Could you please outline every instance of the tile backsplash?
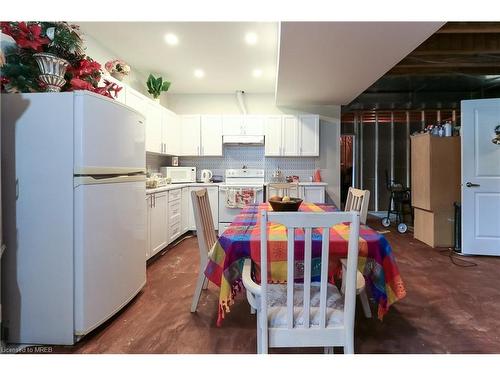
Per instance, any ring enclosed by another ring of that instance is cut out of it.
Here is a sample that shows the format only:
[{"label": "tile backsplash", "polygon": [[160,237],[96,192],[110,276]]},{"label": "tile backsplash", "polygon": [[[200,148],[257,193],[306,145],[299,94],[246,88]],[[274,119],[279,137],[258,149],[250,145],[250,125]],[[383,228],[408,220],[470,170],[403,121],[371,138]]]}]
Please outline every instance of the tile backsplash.
[{"label": "tile backsplash", "polygon": [[[319,157],[302,157],[298,158],[292,157],[287,158],[279,157],[264,157],[264,146],[247,146],[225,145],[223,151],[223,157],[201,157],[191,156],[179,157],[179,166],[193,166],[197,168],[199,178],[201,169],[210,169],[214,175],[219,175],[224,176],[225,169],[240,168],[244,167],[256,169],[265,169],[266,182],[271,179],[273,171],[279,167],[283,172],[285,176],[292,175],[297,175],[303,181],[308,181],[313,174],[315,169],[319,167]],[[151,171],[158,171],[161,166],[171,165],[171,157],[152,154],[147,154],[146,160],[147,168]]]}]

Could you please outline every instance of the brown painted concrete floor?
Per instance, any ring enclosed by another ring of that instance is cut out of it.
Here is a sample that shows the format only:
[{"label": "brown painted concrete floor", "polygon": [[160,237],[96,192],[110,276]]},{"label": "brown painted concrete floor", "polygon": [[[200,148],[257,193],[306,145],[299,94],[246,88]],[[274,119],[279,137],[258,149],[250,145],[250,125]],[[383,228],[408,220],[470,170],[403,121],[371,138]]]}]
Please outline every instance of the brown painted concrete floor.
[{"label": "brown painted concrete floor", "polygon": [[[476,263],[476,267],[464,268],[454,265],[445,252],[433,249],[414,239],[411,233],[400,235],[393,230],[386,235],[394,251],[399,268],[407,290],[407,296],[393,306],[382,322],[376,319],[364,319],[358,308],[355,331],[355,345],[357,353],[500,353],[500,258],[485,257],[465,258]],[[95,331],[73,347],[55,347],[53,352],[64,353],[256,353],[255,316],[249,314],[249,306],[242,292],[220,329],[215,326],[217,312],[218,288],[211,283],[207,291],[202,294],[197,313],[193,314],[189,311],[198,268],[198,251],[196,238],[188,238],[161,255],[147,267],[147,285],[138,296],[109,322]],[[285,353],[320,352],[315,349],[270,350],[275,353]],[[382,231],[378,219],[371,219],[368,224]]]}]

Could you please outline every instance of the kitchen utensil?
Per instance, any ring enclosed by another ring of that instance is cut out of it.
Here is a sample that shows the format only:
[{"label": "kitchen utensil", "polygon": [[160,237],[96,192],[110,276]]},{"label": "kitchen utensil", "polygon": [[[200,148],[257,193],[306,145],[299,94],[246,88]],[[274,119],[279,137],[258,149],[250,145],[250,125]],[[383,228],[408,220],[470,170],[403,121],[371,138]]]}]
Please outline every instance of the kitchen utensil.
[{"label": "kitchen utensil", "polygon": [[201,171],[201,179],[203,183],[209,183],[213,175],[212,171],[206,169]]}]

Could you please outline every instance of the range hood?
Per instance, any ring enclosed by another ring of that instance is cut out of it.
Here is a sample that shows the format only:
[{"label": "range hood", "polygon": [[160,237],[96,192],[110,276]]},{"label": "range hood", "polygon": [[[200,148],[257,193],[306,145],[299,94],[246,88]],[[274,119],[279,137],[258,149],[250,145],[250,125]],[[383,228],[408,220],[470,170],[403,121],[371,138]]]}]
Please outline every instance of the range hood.
[{"label": "range hood", "polygon": [[223,144],[228,144],[249,145],[264,145],[264,136],[262,135],[224,135],[223,138]]}]

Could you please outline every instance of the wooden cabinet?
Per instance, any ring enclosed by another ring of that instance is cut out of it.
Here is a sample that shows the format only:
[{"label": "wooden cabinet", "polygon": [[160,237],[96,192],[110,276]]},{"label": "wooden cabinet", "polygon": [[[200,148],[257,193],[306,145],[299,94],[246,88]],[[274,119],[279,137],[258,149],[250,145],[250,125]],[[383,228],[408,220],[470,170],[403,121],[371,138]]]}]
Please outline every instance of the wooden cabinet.
[{"label": "wooden cabinet", "polygon": [[452,208],[455,201],[460,201],[461,191],[460,183],[461,179],[460,142],[460,137],[439,137],[428,134],[420,134],[411,137],[411,172],[412,206],[431,211],[442,208]]},{"label": "wooden cabinet", "polygon": [[414,209],[414,237],[433,247],[438,246],[453,246],[453,203],[461,200],[461,172],[460,137],[439,137],[428,134],[420,134],[411,137],[411,183],[412,205]]},{"label": "wooden cabinet", "polygon": [[148,240],[149,246],[146,252],[149,258],[153,256],[167,246],[169,233],[168,232],[168,191],[150,194],[147,216],[148,215],[147,224],[148,222]]},{"label": "wooden cabinet", "polygon": [[297,116],[291,115],[284,116],[266,116],[264,120],[265,136],[265,156],[285,156],[289,157],[302,156],[312,157],[319,156],[319,115],[301,115]]},{"label": "wooden cabinet", "polygon": [[223,156],[222,139],[222,116],[218,115],[202,115],[201,118],[201,135],[200,156]]}]

